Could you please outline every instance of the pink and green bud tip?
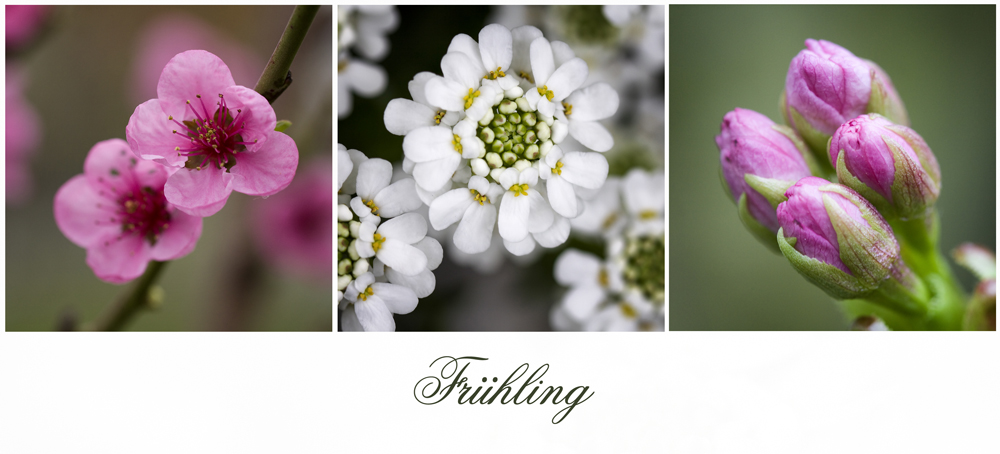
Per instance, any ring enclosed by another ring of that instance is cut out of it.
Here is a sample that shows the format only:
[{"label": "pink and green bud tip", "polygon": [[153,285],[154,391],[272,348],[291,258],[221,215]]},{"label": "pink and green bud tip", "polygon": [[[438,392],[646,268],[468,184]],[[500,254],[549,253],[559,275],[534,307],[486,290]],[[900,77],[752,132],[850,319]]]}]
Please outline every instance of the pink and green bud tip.
[{"label": "pink and green bud tip", "polygon": [[889,77],[879,66],[870,61],[859,58],[846,49],[828,41],[807,39],[805,48],[791,61],[781,102],[782,109],[787,121],[803,138],[813,151],[821,155],[829,138],[840,125],[864,113],[879,113],[899,124],[909,125],[909,121],[904,106]]},{"label": "pink and green bud tip", "polygon": [[784,192],[798,180],[811,175],[810,165],[813,161],[804,144],[789,127],[776,124],[764,115],[751,110],[737,108],[724,116],[720,133],[715,139],[720,151],[721,174],[723,184],[738,206],[740,217],[749,230],[759,239],[777,252],[775,236],[779,226],[775,209],[785,198]]},{"label": "pink and green bud tip", "polygon": [[847,187],[815,177],[807,177],[800,180],[785,193],[788,199],[777,207],[777,216],[780,228],[777,235],[778,244],[782,252],[800,274],[835,298],[840,299],[856,298],[868,295],[880,287],[890,276],[899,261],[900,247],[889,225],[867,200]]},{"label": "pink and green bud tip", "polygon": [[886,118],[877,114],[866,114],[853,119],[840,126],[832,136],[829,146],[829,158],[837,172],[839,182],[856,191],[871,202],[886,218],[918,219],[923,218],[932,210],[940,192],[941,178],[939,166],[932,152],[923,139],[910,128],[894,124]]}]

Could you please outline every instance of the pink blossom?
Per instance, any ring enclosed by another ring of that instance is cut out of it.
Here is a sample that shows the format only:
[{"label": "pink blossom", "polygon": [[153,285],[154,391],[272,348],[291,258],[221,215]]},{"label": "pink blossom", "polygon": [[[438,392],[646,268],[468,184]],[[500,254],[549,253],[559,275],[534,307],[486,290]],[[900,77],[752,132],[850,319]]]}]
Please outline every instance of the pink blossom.
[{"label": "pink blossom", "polygon": [[9,65],[6,70],[5,94],[6,130],[5,140],[6,184],[6,202],[15,203],[23,202],[31,192],[32,178],[28,163],[28,156],[36,150],[40,141],[39,120],[34,108],[24,99],[22,94],[23,86],[22,77],[14,67]]},{"label": "pink blossom", "polygon": [[50,6],[46,5],[5,5],[6,46],[7,51],[17,50],[30,43],[32,39],[36,36],[41,26],[47,18]]},{"label": "pink blossom", "polygon": [[69,240],[87,250],[87,262],[98,278],[111,283],[123,283],[142,275],[150,260],[165,261],[183,257],[194,249],[202,230],[202,219],[179,211],[167,201],[164,195],[164,185],[171,170],[157,163],[136,159],[126,142],[120,139],[110,139],[96,144],[90,151],[84,164],[84,173],[73,177],[58,190],[54,202],[54,214],[57,225]]},{"label": "pink blossom", "polygon": [[137,103],[156,95],[156,85],[164,66],[177,54],[189,49],[203,49],[217,55],[225,61],[232,72],[236,83],[246,86],[253,86],[260,75],[266,61],[253,53],[247,48],[221,34],[210,25],[195,17],[184,14],[168,14],[157,18],[144,26],[142,33],[138,38],[137,50],[133,59],[130,92],[132,99]]},{"label": "pink blossom", "polygon": [[282,193],[268,199],[257,202],[253,214],[254,235],[257,243],[267,260],[295,273],[313,276],[319,279],[329,280],[332,276],[333,226],[333,183],[332,163],[329,158],[319,158],[310,163],[306,171]]},{"label": "pink blossom", "polygon": [[126,136],[133,151],[138,157],[176,168],[167,181],[164,190],[167,200],[181,210],[196,216],[209,216],[222,209],[232,190],[254,196],[270,196],[284,189],[293,179],[298,161],[297,147],[289,136],[274,131],[276,120],[275,113],[265,98],[249,88],[235,84],[229,69],[217,56],[202,50],[191,50],[176,55],[164,68],[157,87],[158,98],[147,101],[136,108],[126,129]]}]

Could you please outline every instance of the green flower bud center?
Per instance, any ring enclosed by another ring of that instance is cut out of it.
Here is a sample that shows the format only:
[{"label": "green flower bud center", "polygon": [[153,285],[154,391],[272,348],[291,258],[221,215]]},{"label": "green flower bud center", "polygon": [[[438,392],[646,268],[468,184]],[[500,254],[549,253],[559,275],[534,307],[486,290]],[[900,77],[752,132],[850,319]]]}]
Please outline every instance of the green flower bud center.
[{"label": "green flower bud center", "polygon": [[651,303],[660,305],[664,304],[665,284],[664,252],[665,246],[663,235],[656,237],[646,236],[642,237],[630,238],[626,241],[625,252],[625,265],[623,275],[627,287],[637,290]]},{"label": "green flower bud center", "polygon": [[[343,221],[338,221],[337,228],[338,235],[337,248],[337,252],[338,290],[344,291],[347,286],[353,279],[370,270],[372,264],[370,259],[360,257],[356,250],[358,238],[356,234],[360,225],[358,217],[354,216],[351,220]],[[352,229],[351,224],[356,224]],[[381,247],[380,243],[377,247]]]},{"label": "green flower bud center", "polygon": [[[491,170],[498,169],[529,166],[543,157],[543,144],[552,139],[552,126],[538,118],[538,114],[531,110],[527,102],[522,96],[513,100],[504,98],[499,104],[492,107],[492,119],[489,114],[478,124],[477,137],[483,141],[486,149],[483,158]],[[498,182],[492,174],[485,177],[492,182]],[[523,160],[525,164],[517,164]],[[459,149],[456,141],[456,149]]]}]

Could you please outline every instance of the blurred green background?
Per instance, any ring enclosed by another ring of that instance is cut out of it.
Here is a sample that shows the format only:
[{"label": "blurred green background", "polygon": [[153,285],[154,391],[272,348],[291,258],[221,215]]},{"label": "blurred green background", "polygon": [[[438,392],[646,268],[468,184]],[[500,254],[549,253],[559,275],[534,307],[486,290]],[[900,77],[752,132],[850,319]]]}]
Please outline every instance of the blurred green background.
[{"label": "blurred green background", "polygon": [[[719,151],[714,143],[723,115],[736,107],[755,110],[782,124],[778,102],[789,63],[804,46],[805,38],[825,39],[845,47],[859,57],[876,61],[890,76],[908,110],[913,127],[933,149],[942,170],[942,192],[937,204],[942,220],[941,248],[946,252],[967,240],[995,249],[996,85],[995,5],[981,6],[671,6],[669,10],[669,190],[670,231],[669,322],[671,330],[844,330],[850,325],[833,300],[799,276],[782,256],[770,252],[745,230],[718,179]],[[971,274],[961,268],[955,271],[967,291],[975,284]]]},{"label": "blurred green background", "polygon": [[[253,87],[293,11],[293,6],[241,7],[99,7],[56,6],[50,25],[41,41],[17,59],[27,72],[26,97],[40,115],[44,137],[30,164],[35,181],[34,195],[26,205],[6,207],[6,330],[52,330],[63,315],[73,315],[81,322],[91,322],[109,303],[130,288],[99,281],[85,263],[85,250],[71,243],[59,232],[52,215],[52,200],[60,185],[82,171],[85,156],[96,142],[111,138],[125,138],[125,128],[136,105],[131,96],[131,68],[142,33],[158,18],[178,13],[204,22],[217,35],[247,50],[257,68],[253,80],[236,82]],[[250,212],[262,199],[233,193],[223,211],[204,220],[203,234],[194,252],[168,265],[160,282],[165,291],[165,302],[157,311],[139,314],[128,330],[332,330],[332,293],[330,280],[319,282],[280,271],[261,261],[249,234]],[[291,68],[295,82],[273,105],[278,118],[292,120],[293,126],[286,132],[296,140],[300,153],[299,175],[313,157],[332,153],[332,8],[324,6],[318,14]]]}]

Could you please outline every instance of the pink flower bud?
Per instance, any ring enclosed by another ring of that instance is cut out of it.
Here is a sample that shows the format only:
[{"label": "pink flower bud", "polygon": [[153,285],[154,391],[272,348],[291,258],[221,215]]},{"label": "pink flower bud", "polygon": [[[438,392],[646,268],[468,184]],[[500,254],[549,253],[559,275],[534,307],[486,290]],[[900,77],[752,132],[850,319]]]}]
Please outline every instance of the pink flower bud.
[{"label": "pink flower bud", "polygon": [[805,47],[790,63],[782,104],[787,121],[814,151],[819,152],[824,148],[828,139],[841,124],[864,113],[880,113],[898,124],[908,125],[909,121],[902,101],[887,74],[873,62],[859,58],[846,49],[827,41],[808,39]]},{"label": "pink flower bud", "polygon": [[[812,175],[803,155],[808,156],[805,146],[788,127],[778,125],[765,116],[752,110],[737,108],[724,116],[720,133],[715,139],[720,151],[723,179],[737,204],[745,193],[746,197],[745,205],[753,219],[770,231],[770,242],[779,228],[774,206],[784,200],[783,191],[800,179]],[[760,185],[768,183],[780,189],[769,191]],[[751,186],[751,180],[756,188]]]},{"label": "pink flower bud", "polygon": [[830,161],[837,170],[839,182],[858,192],[867,199],[887,217],[922,218],[934,206],[940,190],[940,170],[933,154],[922,138],[910,128],[893,124],[888,119],[877,114],[870,114],[860,116],[842,125],[833,135],[829,147]]},{"label": "pink flower bud", "polygon": [[777,207],[777,216],[781,231],[778,236],[782,251],[799,272],[833,296],[839,298],[852,298],[869,293],[880,286],[894,268],[901,251],[890,227],[868,201],[847,187],[815,177],[807,177],[800,180],[784,194],[789,198]]}]

